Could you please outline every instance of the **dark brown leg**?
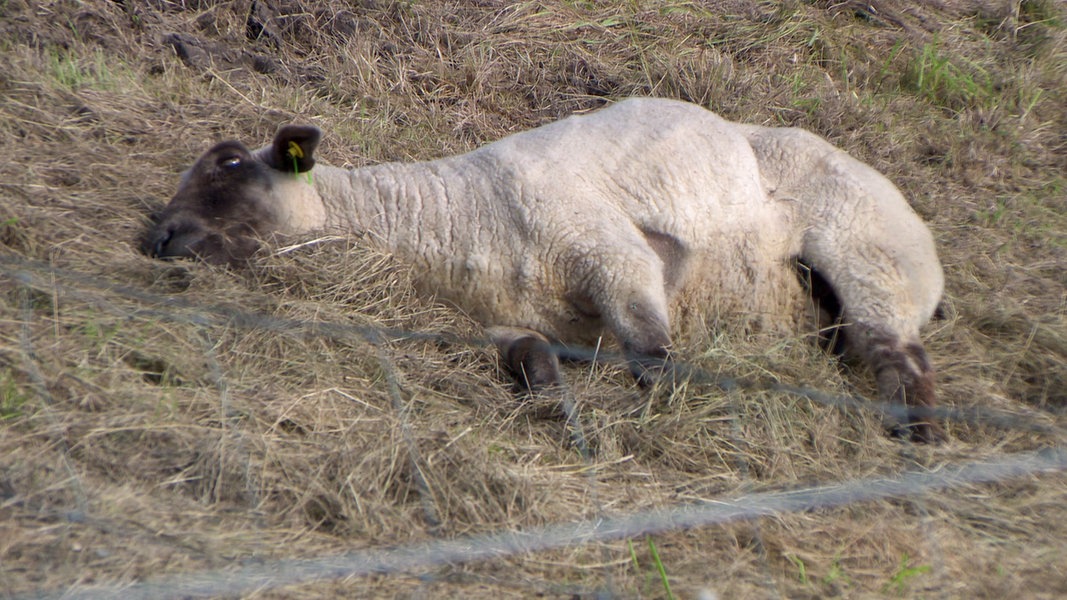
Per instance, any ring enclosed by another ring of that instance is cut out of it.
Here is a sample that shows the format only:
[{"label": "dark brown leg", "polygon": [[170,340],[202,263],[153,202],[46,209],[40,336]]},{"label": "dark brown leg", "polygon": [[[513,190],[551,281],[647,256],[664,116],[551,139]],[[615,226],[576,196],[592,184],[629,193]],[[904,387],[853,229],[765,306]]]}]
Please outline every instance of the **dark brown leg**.
[{"label": "dark brown leg", "polygon": [[520,388],[535,392],[562,385],[562,376],[558,357],[547,338],[540,334],[531,330],[516,328],[497,327],[491,329],[489,333],[499,351],[505,367]]},{"label": "dark brown leg", "polygon": [[931,417],[930,410],[936,406],[935,374],[926,352],[919,341],[902,342],[898,336],[871,327],[855,326],[853,338],[857,343],[862,357],[868,362],[876,376],[880,400],[892,405],[907,407],[906,416],[903,421],[899,417],[887,416],[887,425],[894,435],[910,437],[915,442],[936,443],[945,441],[945,434],[940,424]]}]

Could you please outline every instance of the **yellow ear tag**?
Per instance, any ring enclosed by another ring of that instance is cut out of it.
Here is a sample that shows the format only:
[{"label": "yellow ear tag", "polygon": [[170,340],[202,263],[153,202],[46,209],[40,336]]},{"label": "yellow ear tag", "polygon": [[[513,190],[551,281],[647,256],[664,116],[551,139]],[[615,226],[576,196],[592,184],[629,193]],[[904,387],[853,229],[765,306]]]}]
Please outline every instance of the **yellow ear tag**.
[{"label": "yellow ear tag", "polygon": [[[299,144],[292,140],[288,141],[287,153],[293,161],[294,171],[294,176],[299,176],[298,159],[304,158],[304,153]],[[308,171],[307,178],[310,185],[312,181],[311,171]]]},{"label": "yellow ear tag", "polygon": [[298,159],[304,158],[304,153],[301,147],[294,140],[290,140],[288,144],[288,149],[287,151],[291,158],[292,157]]}]

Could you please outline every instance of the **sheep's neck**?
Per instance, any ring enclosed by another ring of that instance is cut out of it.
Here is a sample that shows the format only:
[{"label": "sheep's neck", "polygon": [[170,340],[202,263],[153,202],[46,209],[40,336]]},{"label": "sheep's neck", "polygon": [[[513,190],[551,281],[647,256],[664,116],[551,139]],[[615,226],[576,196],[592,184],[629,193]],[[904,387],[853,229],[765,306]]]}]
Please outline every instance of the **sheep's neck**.
[{"label": "sheep's neck", "polygon": [[[454,173],[449,173],[449,165],[441,161],[420,163],[390,163],[350,170],[321,165],[313,170],[313,181],[325,209],[325,229],[339,233],[367,235],[394,252],[421,252],[432,246],[443,249],[451,245],[454,213],[450,199],[457,194],[480,195],[478,190],[470,189],[467,177],[456,178]],[[458,185],[465,188],[460,190],[453,189]]]}]

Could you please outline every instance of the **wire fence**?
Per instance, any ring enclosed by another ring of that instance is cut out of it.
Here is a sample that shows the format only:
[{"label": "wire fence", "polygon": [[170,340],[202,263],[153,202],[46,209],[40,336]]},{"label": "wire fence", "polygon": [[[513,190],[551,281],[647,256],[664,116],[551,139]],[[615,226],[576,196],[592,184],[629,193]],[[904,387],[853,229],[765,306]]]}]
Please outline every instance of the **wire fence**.
[{"label": "wire fence", "polygon": [[[293,335],[319,337],[335,341],[378,346],[385,342],[430,341],[472,347],[484,347],[492,344],[488,339],[461,336],[444,332],[419,332],[393,328],[288,318],[251,312],[220,304],[203,304],[175,296],[161,295],[91,275],[55,268],[43,262],[0,255],[0,273],[27,287],[51,293],[62,293],[120,317],[151,319],[203,326],[228,326],[240,329],[262,330]],[[902,419],[912,415],[919,418],[930,418],[1062,436],[1065,431],[1034,418],[985,408],[927,407],[905,407],[851,395],[842,395],[766,379],[722,376],[683,362],[673,364],[679,378],[705,385],[715,385],[726,391],[775,391],[798,396],[826,406],[848,410],[871,411]],[[563,359],[626,365],[625,357],[598,349],[555,345],[555,349]],[[119,307],[108,301],[107,294],[114,294],[149,306],[131,310]]]},{"label": "wire fence", "polygon": [[619,518],[567,523],[519,532],[507,531],[486,535],[434,541],[395,548],[377,548],[306,560],[277,560],[240,568],[179,575],[125,586],[105,586],[18,597],[42,599],[65,598],[90,599],[119,597],[129,599],[208,597],[271,589],[321,580],[363,576],[405,574],[432,567],[496,559],[590,543],[620,540],[654,534],[799,512],[806,512],[877,500],[912,497],[947,488],[1060,472],[1067,469],[1067,448],[1052,448],[1038,452],[1011,454],[992,460],[947,466],[935,472],[909,472],[894,478],[857,479],[836,485],[737,497],[732,499],[673,507],[668,509],[642,512]]},{"label": "wire fence", "polygon": [[[566,388],[560,398],[573,441],[587,464],[591,500],[597,518],[518,531],[507,530],[485,535],[435,540],[398,547],[382,547],[310,559],[275,560],[223,569],[181,574],[131,584],[84,586],[15,596],[18,600],[62,598],[184,598],[221,596],[268,590],[310,582],[376,575],[408,575],[436,567],[470,563],[739,521],[756,521],[763,517],[810,511],[892,498],[907,498],[921,507],[922,496],[932,491],[1067,471],[1067,447],[1062,429],[1030,417],[986,409],[932,408],[921,417],[1050,434],[1057,444],[1036,452],[1007,454],[988,460],[947,465],[932,471],[911,471],[892,477],[848,480],[832,485],[750,495],[643,511],[620,517],[609,517],[597,494],[597,471],[586,441],[583,424],[571,391]],[[192,324],[206,328],[220,326],[264,330],[374,346],[388,387],[392,409],[400,419],[402,436],[421,499],[424,519],[432,533],[441,521],[421,470],[423,466],[394,366],[384,344],[400,341],[434,341],[473,346],[487,346],[487,340],[439,333],[416,332],[343,323],[290,319],[245,311],[222,305],[205,305],[174,296],[164,296],[91,275],[56,268],[42,262],[0,254],[0,274],[19,284],[22,309],[20,342],[30,378],[46,405],[54,405],[36,365],[28,326],[33,314],[27,290],[43,291],[82,301],[122,318],[141,318]],[[869,411],[903,417],[902,407],[773,381],[724,377],[678,362],[679,376],[727,390],[767,390],[790,394],[842,410]],[[66,465],[78,508],[63,516],[71,522],[89,519],[85,491],[71,465]],[[623,357],[569,347],[557,349],[567,358],[623,363]],[[543,582],[544,589],[611,597],[611,572],[605,570],[605,590],[563,589],[559,584]],[[228,396],[224,372],[213,358],[209,362],[224,414]],[[755,539],[764,561],[768,592],[779,597],[762,551],[762,538],[757,526]],[[138,308],[122,307],[110,300],[115,295],[138,303]],[[739,465],[739,471],[749,478],[747,465]]]}]

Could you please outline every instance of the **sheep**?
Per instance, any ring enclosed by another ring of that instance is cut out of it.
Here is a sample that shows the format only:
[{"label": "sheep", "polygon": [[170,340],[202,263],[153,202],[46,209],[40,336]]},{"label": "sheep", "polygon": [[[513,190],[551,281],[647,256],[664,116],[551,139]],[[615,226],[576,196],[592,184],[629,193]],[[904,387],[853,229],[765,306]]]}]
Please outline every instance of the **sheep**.
[{"label": "sheep", "polygon": [[719,320],[740,321],[748,330],[776,332],[793,325],[803,292],[795,272],[798,262],[811,269],[813,281],[822,282],[828,306],[839,305],[842,335],[849,349],[874,371],[881,400],[909,408],[908,418],[887,423],[897,432],[925,442],[944,439],[940,425],[925,414],[935,401],[933,369],[918,332],[931,319],[943,293],[943,276],[931,233],[890,180],[816,135],[802,130],[732,123],[699,106],[675,100],[632,98],[588,114],[573,116],[498,140],[468,153],[427,162],[382,164],[348,170],[316,163],[314,154],[322,133],[311,125],[283,125],[271,144],[252,152],[237,141],[223,141],[206,152],[182,177],[176,194],[158,215],[143,241],[144,253],[159,258],[193,257],[224,263],[245,261],[269,236],[299,237],[322,231],[359,234],[411,266],[419,290],[452,303],[483,324],[517,384],[536,392],[562,383],[557,344],[592,344],[606,331],[614,335],[639,382],[647,383],[670,371],[671,321],[711,310]]}]

